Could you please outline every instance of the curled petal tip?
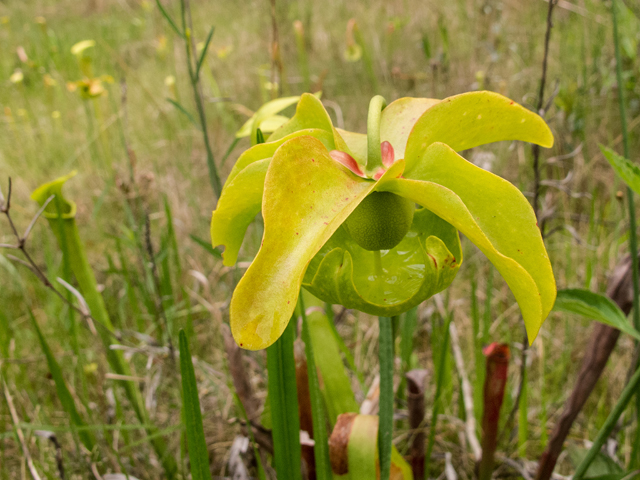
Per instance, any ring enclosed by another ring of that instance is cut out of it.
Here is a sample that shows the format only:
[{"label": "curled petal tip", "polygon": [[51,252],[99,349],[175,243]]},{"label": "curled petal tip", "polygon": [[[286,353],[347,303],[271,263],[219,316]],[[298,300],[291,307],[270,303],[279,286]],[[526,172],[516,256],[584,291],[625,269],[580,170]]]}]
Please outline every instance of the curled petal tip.
[{"label": "curled petal tip", "polygon": [[355,174],[361,177],[365,178],[365,175],[360,168],[358,164],[353,157],[345,152],[337,150],[333,150],[328,154],[336,161],[346,167]]},{"label": "curled petal tip", "polygon": [[381,147],[382,161],[383,165],[388,168],[393,164],[395,160],[395,156],[393,146],[387,141],[381,142]]}]

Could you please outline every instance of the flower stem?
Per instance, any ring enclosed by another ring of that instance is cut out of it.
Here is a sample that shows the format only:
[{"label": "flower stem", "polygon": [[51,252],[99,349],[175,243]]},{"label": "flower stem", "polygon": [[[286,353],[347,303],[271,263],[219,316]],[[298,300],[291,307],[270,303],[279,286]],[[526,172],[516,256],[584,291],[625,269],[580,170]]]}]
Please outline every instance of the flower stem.
[{"label": "flower stem", "polygon": [[378,169],[383,168],[382,160],[380,136],[380,124],[382,111],[386,106],[386,101],[382,96],[378,95],[371,99],[369,107],[367,125],[367,162],[365,171],[368,175],[372,176]]},{"label": "flower stem", "polygon": [[640,387],[640,368],[638,368],[633,376],[628,383],[615,406],[599,432],[591,448],[576,470],[573,476],[573,480],[581,480],[584,476],[588,468],[600,451],[603,445],[616,425],[618,420],[626,408],[629,402],[633,396]]},{"label": "flower stem", "polygon": [[392,323],[398,320],[398,317],[379,317],[379,346],[380,380],[379,415],[378,438],[378,446],[380,470],[380,480],[388,480],[390,476],[391,462],[394,402],[393,379],[394,356],[393,333]]}]

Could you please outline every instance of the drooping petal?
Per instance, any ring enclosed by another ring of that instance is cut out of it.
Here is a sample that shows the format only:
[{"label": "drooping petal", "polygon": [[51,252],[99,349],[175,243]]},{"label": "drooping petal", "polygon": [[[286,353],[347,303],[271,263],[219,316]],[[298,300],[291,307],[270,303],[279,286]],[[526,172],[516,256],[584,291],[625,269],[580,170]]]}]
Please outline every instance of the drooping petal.
[{"label": "drooping petal", "polygon": [[253,162],[272,157],[276,150],[286,141],[301,136],[312,136],[317,138],[330,150],[335,148],[334,138],[332,132],[320,129],[312,128],[297,131],[276,140],[261,144],[255,145],[241,154],[228,176],[225,183],[225,187],[233,181],[236,175]]},{"label": "drooping petal", "polygon": [[[426,110],[440,102],[440,100],[425,98],[415,98],[405,97],[394,101],[387,106],[382,112],[380,123],[380,138],[382,142],[387,141],[391,143],[395,151],[395,158],[400,159],[405,158],[405,150],[409,136],[414,125]],[[366,151],[366,142],[365,144],[365,153]]]},{"label": "drooping petal", "polygon": [[555,282],[549,259],[531,206],[519,190],[507,181],[468,162],[448,146],[441,143],[434,143],[429,147],[412,173],[412,179],[393,179],[380,185],[380,190],[392,192],[410,199],[428,209],[455,227],[476,244],[495,266],[508,284],[520,306],[530,341],[534,340],[542,323],[553,306],[556,294]]},{"label": "drooping petal", "polygon": [[231,182],[226,184],[223,190],[216,209],[213,213],[211,224],[211,234],[212,244],[214,248],[219,245],[224,245],[223,260],[224,265],[231,266],[236,263],[238,254],[244,238],[247,228],[261,209],[264,183],[267,170],[271,159],[267,158],[252,163],[237,174]]},{"label": "drooping petal", "polygon": [[302,285],[316,296],[325,301],[379,316],[393,316],[406,311],[449,286],[456,275],[462,261],[462,254],[458,233],[455,228],[428,210],[422,209],[415,212],[411,229],[402,241],[393,249],[381,252],[382,276],[376,271],[373,252],[365,250],[352,239],[344,227],[339,228],[331,238],[314,257],[307,268]]},{"label": "drooping petal", "polygon": [[[270,345],[279,337],[286,326],[294,309],[305,270],[312,258],[363,199],[375,188],[375,183],[356,176],[332,159],[324,145],[314,137],[298,137],[287,142],[280,147],[272,159],[266,176],[262,208],[265,230],[262,245],[252,264],[236,287],[230,306],[232,332],[238,344],[246,349],[262,349]],[[404,163],[397,162],[388,173],[391,177],[401,175]]]},{"label": "drooping petal", "polygon": [[542,118],[511,100],[501,95],[491,92],[471,92],[450,97],[431,107],[417,120],[409,136],[404,157],[407,165],[405,176],[411,178],[413,170],[420,161],[426,149],[434,142],[447,143],[454,151],[460,151],[484,144],[506,140],[519,140],[538,144],[545,147],[551,147],[554,141],[550,130]]}]

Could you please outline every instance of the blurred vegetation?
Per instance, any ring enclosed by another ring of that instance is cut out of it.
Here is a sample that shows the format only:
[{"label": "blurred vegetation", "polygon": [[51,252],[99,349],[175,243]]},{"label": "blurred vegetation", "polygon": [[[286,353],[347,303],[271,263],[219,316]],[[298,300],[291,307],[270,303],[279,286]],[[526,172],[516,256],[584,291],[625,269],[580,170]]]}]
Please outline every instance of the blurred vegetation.
[{"label": "blurred vegetation", "polygon": [[[155,5],[147,0],[29,0],[0,2],[0,189],[7,196],[7,177],[13,178],[12,217],[23,231],[39,207],[28,196],[38,185],[78,169],[78,176],[65,187],[66,196],[78,203],[77,224],[125,357],[153,423],[185,475],[185,433],[181,428],[179,366],[169,353],[183,327],[191,345],[212,472],[224,476],[229,449],[246,418],[235,406],[222,335],[230,294],[243,268],[225,268],[208,245],[210,216],[216,201],[209,179],[206,150],[198,126],[183,45]],[[210,2],[192,1],[194,39],[201,50],[211,27],[216,28],[200,73],[213,156],[224,179],[249,140],[242,139],[227,161],[221,163],[238,130],[262,103],[278,96],[319,90],[335,125],[364,132],[368,100],[377,92],[390,100],[405,96],[438,98],[482,88],[499,92],[531,108],[537,103],[547,8],[545,1],[491,0],[345,2],[276,1],[275,17],[279,42],[274,52],[270,2]],[[554,148],[542,152],[543,191],[541,212],[558,287],[586,287],[598,292],[605,290],[607,275],[627,250],[628,221],[619,182],[598,148],[599,142],[619,151],[622,141],[617,101],[618,89],[625,89],[633,161],[640,150],[640,11],[632,0],[619,6],[624,82],[617,86],[609,4],[593,0],[562,1],[555,10],[549,60],[546,118],[557,140]],[[28,271],[0,250],[0,375],[11,393],[34,464],[48,478],[57,478],[56,446],[36,430],[54,431],[61,446],[67,478],[92,478],[91,462],[100,473],[123,471],[142,479],[161,478],[162,466],[154,447],[110,369],[100,337]],[[506,285],[475,247],[463,241],[465,261],[451,290],[420,307],[412,355],[403,353],[403,364],[437,371],[434,363],[444,362],[432,471],[443,471],[445,451],[453,453],[453,466],[462,478],[471,478],[474,466],[460,439],[462,409],[460,382],[451,354],[431,358],[446,341],[447,319],[455,321],[467,370],[477,391],[482,382],[479,348],[495,340],[511,344],[513,357],[503,415],[507,416],[516,397],[522,334],[518,308]],[[498,449],[507,456],[537,460],[573,383],[592,324],[577,317],[553,313],[529,353],[526,443],[511,424]],[[633,351],[633,340],[624,337],[572,432],[569,455],[562,459],[557,472],[569,475],[587,438],[593,438],[622,390]],[[377,372],[377,323],[374,317],[336,310],[337,329],[349,350],[353,388],[360,403]],[[510,180],[531,198],[533,179],[529,146],[507,142],[466,152],[466,157]],[[29,237],[28,250],[50,279],[72,279],[50,228],[41,219]],[[26,463],[7,404],[0,400],[0,479],[22,478]],[[55,359],[90,435],[79,435],[58,390],[51,358]],[[253,388],[261,404],[266,395],[266,358],[263,351],[245,354]],[[622,425],[616,457],[628,464],[634,428],[630,417]],[[255,221],[239,259],[250,262],[261,240],[261,224]],[[0,243],[16,243],[4,216],[0,220]],[[409,432],[397,425],[394,444],[404,454]],[[426,409],[433,408],[436,375],[432,375]],[[86,39],[96,44],[74,54],[71,47]],[[164,1],[168,13],[178,19],[178,2]],[[501,474],[518,476],[506,466]],[[31,313],[43,334],[33,327]],[[96,440],[92,454],[84,452]]]}]

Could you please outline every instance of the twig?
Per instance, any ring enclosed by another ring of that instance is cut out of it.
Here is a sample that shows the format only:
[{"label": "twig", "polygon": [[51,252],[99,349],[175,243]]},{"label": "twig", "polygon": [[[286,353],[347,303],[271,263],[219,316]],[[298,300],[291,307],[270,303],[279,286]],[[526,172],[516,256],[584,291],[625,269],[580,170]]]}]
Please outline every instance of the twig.
[{"label": "twig", "polygon": [[50,440],[54,446],[56,450],[56,462],[58,470],[59,475],[61,480],[65,480],[65,473],[63,461],[62,448],[54,432],[43,430],[34,430],[34,435]]},{"label": "twig", "polygon": [[[0,213],[4,213],[16,238],[17,245],[9,245],[1,244],[0,248],[10,248],[20,250],[27,261],[18,258],[12,255],[7,255],[8,258],[23,265],[33,272],[40,280],[46,288],[50,290],[64,303],[79,314],[86,320],[89,325],[96,324],[106,329],[101,323],[96,321],[91,315],[84,299],[80,302],[83,307],[77,307],[51,283],[47,277],[33,259],[27,250],[27,237],[38,219],[44,211],[44,209],[54,197],[53,195],[47,199],[44,205],[40,208],[31,221],[23,236],[20,236],[11,216],[10,206],[11,206],[12,181],[9,176],[8,185],[8,192],[6,200],[0,195]],[[77,298],[82,298],[77,290],[73,289]],[[112,336],[117,339],[117,337],[114,333],[107,329]]]},{"label": "twig", "polygon": [[453,322],[451,322],[449,330],[454,359],[461,379],[462,387],[462,392],[466,416],[465,426],[466,434],[468,441],[476,461],[480,461],[482,454],[481,446],[476,434],[476,425],[474,409],[472,388],[467,375],[461,350],[457,328]]},{"label": "twig", "polygon": [[33,480],[42,480],[36,469],[27,446],[23,432],[19,427],[20,421],[7,385],[3,378],[3,383],[4,393],[10,412],[16,433],[20,442],[25,459]]},{"label": "twig", "polygon": [[[559,0],[549,0],[548,5],[544,49],[544,53],[542,65],[542,71],[538,95],[538,99],[536,111],[539,115],[544,116],[546,112],[543,108],[544,102],[544,95],[546,83],[550,37],[553,24],[552,19],[553,9]],[[512,409],[500,435],[500,439],[510,427],[519,408],[526,375],[526,362],[528,350],[528,337],[525,329],[522,345],[522,358],[520,368],[520,375],[518,388],[516,398]],[[539,219],[539,199],[541,187],[540,169],[539,167],[540,147],[535,144],[532,147],[534,177],[533,208],[536,219]],[[545,220],[539,226],[543,239],[545,236]]]}]

